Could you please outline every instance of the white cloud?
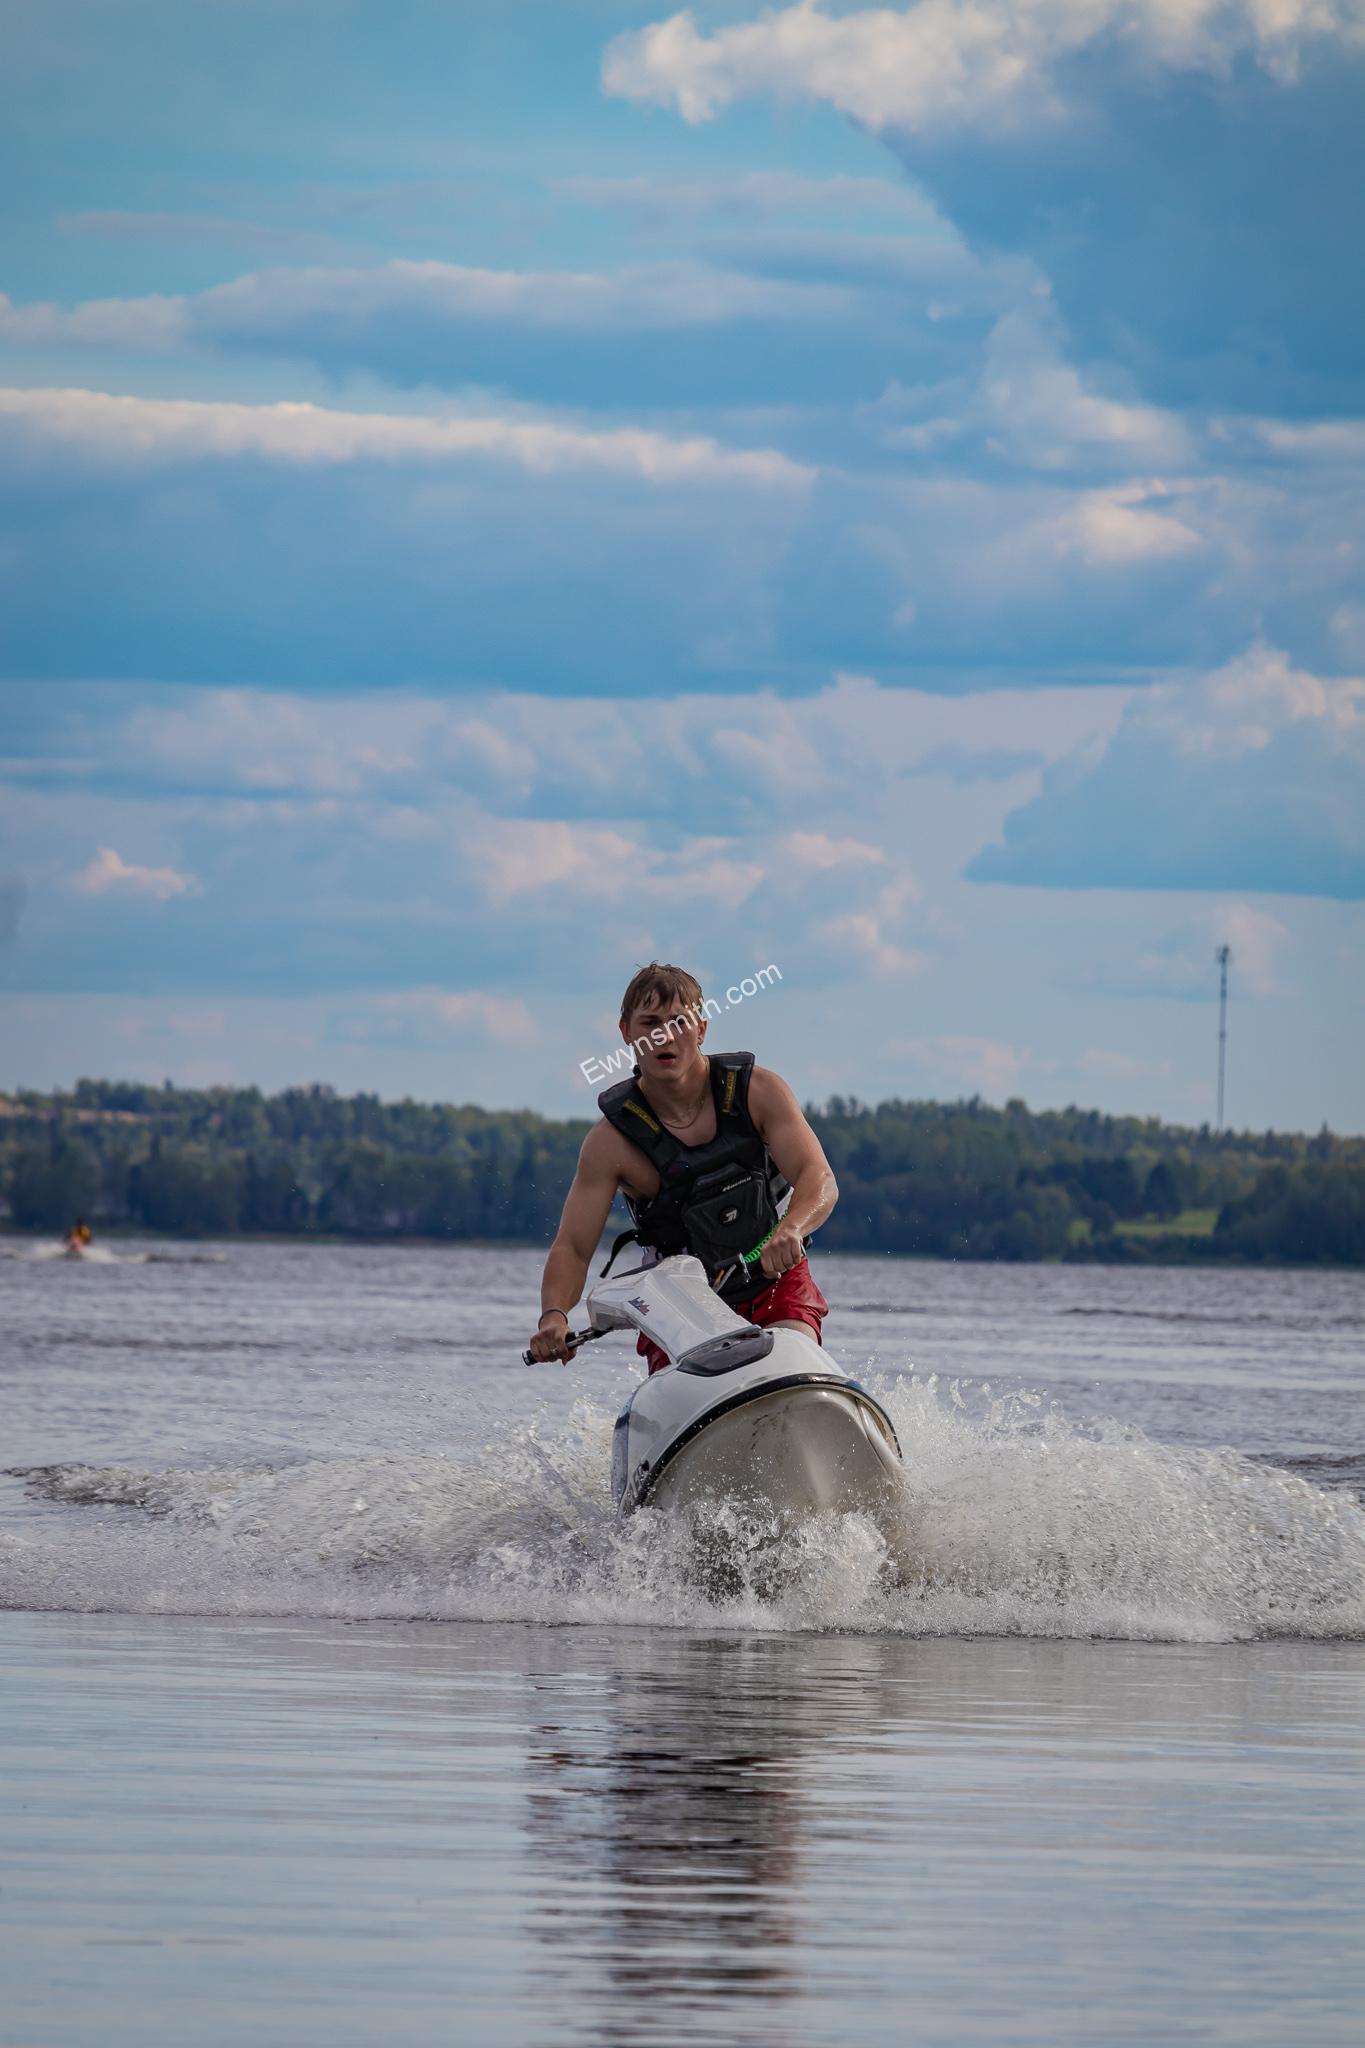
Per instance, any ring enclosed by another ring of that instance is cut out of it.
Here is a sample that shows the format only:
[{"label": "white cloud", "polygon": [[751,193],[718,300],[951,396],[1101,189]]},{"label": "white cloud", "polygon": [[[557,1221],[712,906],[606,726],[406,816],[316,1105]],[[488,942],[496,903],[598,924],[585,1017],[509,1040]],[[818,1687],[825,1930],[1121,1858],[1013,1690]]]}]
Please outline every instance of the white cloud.
[{"label": "white cloud", "polygon": [[416,416],[338,411],[306,403],[248,404],[129,397],[82,389],[0,389],[0,422],[8,422],[46,447],[64,447],[91,459],[123,465],[258,458],[294,465],[327,466],[361,462],[445,464],[482,459],[505,462],[531,472],[597,471],[625,475],[650,484],[725,481],[757,486],[800,487],[810,482],[814,472],[773,450],[736,451],[700,435],[679,440],[642,428],[587,429],[543,419],[490,416]]},{"label": "white cloud", "polygon": [[979,1036],[947,1034],[925,1039],[898,1039],[890,1041],[885,1049],[890,1056],[910,1060],[937,1086],[963,1087],[986,1096],[1000,1097],[1015,1094],[1021,1073],[1030,1060],[1030,1054],[1009,1044]]},{"label": "white cloud", "polygon": [[931,200],[913,186],[873,177],[842,174],[819,178],[786,171],[762,171],[701,180],[684,180],[645,176],[625,178],[577,176],[554,180],[551,189],[570,199],[639,217],[643,220],[694,221],[719,214],[729,221],[738,211],[758,215],[833,213],[837,215],[893,214],[918,222],[940,225],[941,219]]},{"label": "white cloud", "polygon": [[367,268],[304,268],[258,272],[213,288],[186,302],[191,334],[205,340],[225,339],[239,333],[261,340],[319,320],[361,322],[376,316],[439,319],[454,326],[472,323],[590,333],[657,331],[718,325],[756,318],[791,320],[849,310],[849,296],[838,287],[748,276],[686,260],[674,260],[601,273],[480,269],[437,262],[396,261]]},{"label": "white cloud", "polygon": [[221,1039],[227,1030],[226,1012],[218,1005],[174,1010],[165,1020],[170,1033],[180,1038],[197,1039]]},{"label": "white cloud", "polygon": [[[465,701],[408,693],[320,696],[229,689],[182,691],[170,703],[142,706],[99,736],[103,764],[152,771],[173,786],[365,796],[380,802],[408,802],[415,793],[468,792],[495,809],[548,801],[567,787],[592,793],[593,803],[651,813],[679,796],[691,810],[708,793],[725,809],[746,801],[796,803],[837,787],[865,794],[896,787],[902,776],[945,772],[958,782],[1000,779],[1003,767],[1022,772],[1067,754],[1083,736],[1109,737],[1132,693],[1117,687],[987,691],[961,697],[882,686],[871,676],[842,673],[813,696],[790,699],[763,691],[735,699],[719,724],[712,697],[691,695],[630,701],[490,691],[473,711]],[[788,857],[813,870],[869,860],[875,850],[864,840],[799,826],[788,834]],[[79,769],[54,759],[43,772]]]},{"label": "white cloud", "polygon": [[529,733],[524,738],[511,734],[491,717],[474,716],[452,718],[443,736],[445,755],[454,769],[474,772],[513,787],[529,790],[536,771],[537,755]]},{"label": "white cloud", "polygon": [[1365,603],[1347,601],[1334,608],[1329,620],[1329,629],[1347,659],[1365,661]]},{"label": "white cloud", "polygon": [[1171,486],[1154,480],[1083,493],[1068,508],[1040,530],[1059,554],[1076,554],[1089,566],[1099,568],[1137,566],[1178,557],[1205,545],[1203,536],[1186,521],[1154,508],[1170,496]]},{"label": "white cloud", "polygon": [[157,352],[182,348],[186,337],[185,302],[177,297],[150,296],[134,300],[94,300],[67,310],[48,302],[19,306],[0,292],[0,341],[23,346],[75,343],[84,345],[136,349]]},{"label": "white cloud", "polygon": [[1264,752],[1279,732],[1298,726],[1317,730],[1330,750],[1348,754],[1365,772],[1365,678],[1326,679],[1293,667],[1284,652],[1261,643],[1190,686],[1164,685],[1151,692],[1143,722],[1162,733],[1184,755],[1220,759]]},{"label": "white cloud", "polygon": [[1057,340],[1036,313],[1013,311],[999,319],[988,338],[974,404],[975,415],[997,445],[1041,469],[1062,468],[1077,460],[1107,455],[1121,462],[1144,465],[1183,462],[1190,453],[1188,430],[1174,413],[1096,388],[1096,380],[1065,360]]},{"label": "white cloud", "polygon": [[[66,709],[86,770],[8,799],[10,826],[40,900],[70,875],[69,847],[187,848],[185,865],[212,882],[213,930],[237,955],[258,926],[263,970],[326,986],[334,958],[359,981],[368,969],[399,988],[427,984],[435,964],[455,962],[481,987],[505,982],[508,956],[541,957],[573,943],[585,963],[622,959],[638,935],[644,957],[710,959],[727,980],[736,929],[748,948],[811,982],[856,990],[870,979],[925,975],[961,940],[948,918],[961,863],[995,832],[1022,785],[974,779],[978,758],[994,773],[1001,748],[1058,756],[1083,732],[1109,733],[1129,693],[1110,689],[998,692],[961,700],[846,676],[812,697],[735,699],[718,720],[716,698],[690,693],[659,702],[494,694],[476,699],[378,692],[312,698],[262,690],[86,691]],[[66,949],[73,958],[90,936],[89,900],[66,890]],[[904,781],[950,746],[952,775]]]},{"label": "white cloud", "polygon": [[50,301],[19,306],[0,293],[0,341],[142,348],[156,352],[241,343],[288,352],[323,329],[351,337],[378,323],[416,325],[454,337],[472,328],[507,329],[520,333],[603,335],[722,327],[753,320],[793,323],[849,314],[856,302],[843,285],[748,275],[685,258],[603,272],[493,270],[429,261],[396,261],[362,267],[305,265],[256,271],[191,296],[154,296],[86,301],[67,310]]},{"label": "white cloud", "polygon": [[901,976],[916,973],[926,965],[926,954],[902,944],[895,930],[903,921],[907,905],[920,899],[921,891],[913,877],[905,875],[881,888],[870,905],[828,918],[817,927],[817,937],[825,943],[854,956],[879,976]]},{"label": "white cloud", "polygon": [[886,445],[928,457],[972,436],[988,455],[1045,473],[1079,467],[1129,470],[1191,461],[1194,451],[1191,432],[1175,413],[1138,401],[1127,380],[1069,363],[1043,288],[1036,280],[1031,300],[996,319],[978,359],[968,371],[942,383],[916,387],[892,381],[876,404],[863,409],[862,418],[879,429]]},{"label": "white cloud", "polygon": [[512,898],[564,887],[601,893],[607,901],[621,895],[641,857],[641,848],[625,834],[609,828],[538,819],[515,820],[480,818],[469,823],[464,836],[467,856],[483,876],[491,901],[500,905]]},{"label": "white cloud", "polygon": [[372,1011],[382,1027],[396,1025],[412,1027],[428,1038],[480,1036],[494,1044],[531,1045],[541,1037],[532,1012],[521,998],[504,996],[484,990],[446,991],[433,986],[385,992],[371,999],[350,1020],[352,1029],[365,1026]]},{"label": "white cloud", "polygon": [[1281,920],[1246,903],[1231,902],[1212,907],[1170,931],[1134,956],[1134,980],[1148,992],[1186,997],[1211,998],[1216,988],[1216,951],[1225,944],[1232,948],[1234,981],[1258,996],[1281,993],[1277,970],[1279,954],[1291,935]]},{"label": "white cloud", "polygon": [[561,820],[496,818],[486,815],[466,818],[460,835],[470,867],[481,876],[491,902],[502,906],[514,898],[534,898],[551,891],[565,891],[606,903],[694,905],[720,899],[733,906],[743,902],[765,877],[764,865],[739,851],[736,841],[725,837],[693,838],[671,852],[650,845],[647,840],[612,828]]},{"label": "white cloud", "polygon": [[1323,895],[1349,900],[1365,895],[1365,679],[1328,679],[1294,667],[1279,650],[1261,644],[1202,678],[1154,686],[1133,699],[1108,746],[1088,746],[1046,772],[1041,793],[1006,820],[1003,846],[986,849],[967,870],[973,878],[1063,886],[1211,889]]},{"label": "white cloud", "polygon": [[1155,1071],[1166,1072],[1166,1063],[1154,1070],[1150,1063],[1117,1050],[1088,1047],[1082,1054],[1078,1064],[1081,1072],[1089,1078],[1105,1081],[1136,1081]]},{"label": "white cloud", "polygon": [[1216,907],[1209,920],[1215,933],[1217,946],[1227,945],[1231,948],[1234,969],[1253,992],[1270,994],[1278,990],[1278,955],[1290,936],[1288,929],[1280,920],[1249,904],[1231,903]]},{"label": "white cloud", "polygon": [[1358,42],[1362,24],[1352,0],[1095,0],[925,0],[901,10],[881,8],[831,16],[810,0],[704,34],[689,10],[615,38],[604,55],[604,90],[637,102],[672,107],[689,123],[707,122],[740,98],[763,94],[824,102],[875,131],[940,129],[1054,118],[1062,111],[1057,69],[1067,59],[1109,40],[1131,47],[1148,63],[1218,73],[1244,51],[1284,83],[1293,81],[1300,45],[1318,39]]},{"label": "white cloud", "polygon": [[[521,1106],[532,1100],[566,1110],[572,1093],[568,1045],[559,1045],[560,1058],[526,1065],[529,1051],[545,1046],[545,1034],[527,1002],[489,986],[455,990],[415,983],[379,991],[368,988],[200,998],[181,994],[169,1009],[165,997],[152,1000],[105,991],[33,1000],[0,991],[0,1037],[13,1053],[12,1072],[38,1086],[50,1086],[54,1077],[99,1072],[156,1082],[169,1075],[182,1085],[288,1086],[323,1080],[345,1091],[376,1088],[386,1096]],[[554,1038],[559,1041],[564,1015],[557,1007]]]},{"label": "white cloud", "polygon": [[163,902],[199,891],[199,884],[193,876],[168,867],[150,867],[127,862],[112,848],[102,846],[88,865],[72,878],[72,886],[83,895],[96,896],[117,893],[149,896]]},{"label": "white cloud", "polygon": [[761,848],[733,838],[714,837],[683,842],[676,850],[650,849],[645,873],[638,878],[634,892],[643,904],[657,904],[695,911],[708,903],[725,903],[733,912],[746,902],[769,876]]},{"label": "white cloud", "polygon": [[[144,706],[130,714],[125,743],[127,754],[173,779],[197,782],[210,773],[216,782],[260,793],[302,790],[331,795],[356,793],[413,773],[419,765],[419,737],[404,714],[408,706],[399,698],[382,715],[364,718],[319,716],[317,701],[285,694],[230,689],[206,692],[192,704]],[[395,744],[395,731],[405,735]]]},{"label": "white cloud", "polygon": [[798,867],[826,870],[850,864],[881,864],[887,856],[879,849],[852,838],[839,839],[822,832],[794,832],[786,835],[779,843],[778,850],[780,858]]},{"label": "white cloud", "polygon": [[[1276,453],[1299,459],[1358,464],[1365,459],[1365,421],[1354,419],[1296,422],[1261,419],[1252,423],[1252,430],[1265,447]],[[1231,438],[1236,432],[1236,422],[1219,421],[1215,424],[1223,438]]]}]

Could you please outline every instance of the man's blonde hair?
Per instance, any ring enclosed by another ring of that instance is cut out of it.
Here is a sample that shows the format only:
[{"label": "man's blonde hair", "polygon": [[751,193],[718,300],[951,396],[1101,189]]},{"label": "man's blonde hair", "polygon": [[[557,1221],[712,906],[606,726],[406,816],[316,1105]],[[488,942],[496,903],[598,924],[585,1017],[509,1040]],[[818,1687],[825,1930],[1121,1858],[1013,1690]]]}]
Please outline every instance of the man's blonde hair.
[{"label": "man's blonde hair", "polygon": [[620,1027],[624,1042],[636,1009],[648,996],[663,1002],[681,1002],[687,1007],[700,1013],[703,1002],[702,988],[696,978],[684,969],[668,963],[651,962],[637,972],[628,985],[622,999]]}]

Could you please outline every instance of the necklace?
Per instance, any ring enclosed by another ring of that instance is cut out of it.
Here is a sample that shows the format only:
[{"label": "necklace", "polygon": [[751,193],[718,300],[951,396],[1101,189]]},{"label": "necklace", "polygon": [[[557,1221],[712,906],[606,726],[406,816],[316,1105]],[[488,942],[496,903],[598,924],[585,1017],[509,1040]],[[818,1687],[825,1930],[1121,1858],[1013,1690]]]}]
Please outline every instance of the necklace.
[{"label": "necklace", "polygon": [[709,1072],[707,1083],[694,1108],[684,1119],[670,1119],[660,1108],[657,1112],[661,1121],[670,1128],[685,1129],[695,1122],[702,1111],[710,1095]]},{"label": "necklace", "polygon": [[685,1118],[677,1119],[670,1118],[659,1112],[660,1119],[668,1128],[679,1130],[689,1128],[698,1118],[702,1112],[707,1098],[703,1096],[699,1101],[695,1109]]}]

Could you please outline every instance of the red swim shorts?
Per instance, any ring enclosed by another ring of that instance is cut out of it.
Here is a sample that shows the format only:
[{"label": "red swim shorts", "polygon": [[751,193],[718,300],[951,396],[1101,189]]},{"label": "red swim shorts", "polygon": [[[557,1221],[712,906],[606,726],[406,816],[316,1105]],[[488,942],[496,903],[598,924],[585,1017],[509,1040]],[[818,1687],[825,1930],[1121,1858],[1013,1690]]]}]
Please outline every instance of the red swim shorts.
[{"label": "red swim shorts", "polygon": [[[795,1265],[746,1303],[736,1306],[736,1312],[761,1328],[780,1321],[799,1321],[808,1327],[818,1343],[822,1342],[821,1325],[829,1306],[810,1271],[808,1260],[804,1255]],[[669,1364],[666,1354],[642,1333],[637,1337],[637,1353],[647,1360],[651,1375]]]}]

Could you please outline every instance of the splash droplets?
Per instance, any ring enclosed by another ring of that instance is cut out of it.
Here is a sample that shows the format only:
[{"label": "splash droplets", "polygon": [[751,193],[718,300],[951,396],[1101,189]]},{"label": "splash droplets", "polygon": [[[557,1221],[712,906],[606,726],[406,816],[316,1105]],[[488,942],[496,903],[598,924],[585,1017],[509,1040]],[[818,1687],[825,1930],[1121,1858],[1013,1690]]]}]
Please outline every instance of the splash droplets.
[{"label": "splash droplets", "polygon": [[745,1503],[719,1502],[688,1527],[648,1510],[620,1523],[608,1498],[612,1414],[585,1400],[557,1433],[521,1426],[464,1457],[401,1454],[316,1461],[280,1467],[151,1471],[66,1465],[27,1474],[29,1491],[52,1505],[19,1536],[0,1537],[0,1605],[84,1610],[583,1622],[927,1634],[1005,1634],[1207,1641],[1365,1634],[1365,1511],[1356,1499],[1231,1452],[1161,1446],[1130,1425],[1078,1426],[1036,1394],[995,1395],[984,1386],[911,1380],[880,1388],[906,1453],[907,1493],[902,1525],[885,1534],[859,1515],[829,1516],[777,1534]]}]

